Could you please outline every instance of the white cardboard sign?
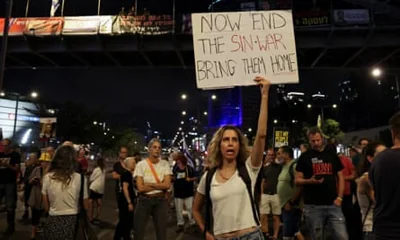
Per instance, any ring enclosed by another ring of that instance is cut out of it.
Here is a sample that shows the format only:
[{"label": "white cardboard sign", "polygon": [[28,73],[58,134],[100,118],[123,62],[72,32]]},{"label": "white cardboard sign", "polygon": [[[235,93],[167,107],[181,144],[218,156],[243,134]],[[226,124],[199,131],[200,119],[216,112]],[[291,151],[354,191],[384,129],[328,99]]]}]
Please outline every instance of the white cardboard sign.
[{"label": "white cardboard sign", "polygon": [[193,38],[197,87],[204,89],[251,85],[255,84],[253,80],[256,76],[263,76],[270,80],[272,84],[278,84],[299,83],[295,40],[294,33],[292,11],[261,11],[239,12],[224,12],[202,13],[192,14]]}]

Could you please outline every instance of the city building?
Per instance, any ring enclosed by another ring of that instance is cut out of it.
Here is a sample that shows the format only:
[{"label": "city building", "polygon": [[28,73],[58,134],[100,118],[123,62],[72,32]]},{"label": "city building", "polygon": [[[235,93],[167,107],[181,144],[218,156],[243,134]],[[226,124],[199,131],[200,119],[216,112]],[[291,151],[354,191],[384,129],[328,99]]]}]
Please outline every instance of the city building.
[{"label": "city building", "polygon": [[14,127],[15,125],[15,135],[14,139],[16,144],[27,145],[34,144],[38,141],[40,133],[40,118],[31,113],[37,110],[36,105],[30,102],[19,101],[18,105],[17,114],[17,120],[15,123],[16,101],[12,100],[0,98],[0,123],[1,133],[3,138],[13,138]]}]

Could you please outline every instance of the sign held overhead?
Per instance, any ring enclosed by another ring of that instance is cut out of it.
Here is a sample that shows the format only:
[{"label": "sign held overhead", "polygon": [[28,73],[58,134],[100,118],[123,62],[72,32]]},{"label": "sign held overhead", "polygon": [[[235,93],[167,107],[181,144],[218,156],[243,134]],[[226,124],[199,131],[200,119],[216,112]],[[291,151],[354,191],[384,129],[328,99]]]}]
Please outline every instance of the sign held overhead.
[{"label": "sign held overhead", "polygon": [[299,83],[293,23],[291,11],[251,11],[249,12],[228,12],[192,14],[193,38],[197,87],[202,89],[219,88],[238,86],[254,85],[253,78],[259,75],[263,76],[270,80],[273,84]]}]

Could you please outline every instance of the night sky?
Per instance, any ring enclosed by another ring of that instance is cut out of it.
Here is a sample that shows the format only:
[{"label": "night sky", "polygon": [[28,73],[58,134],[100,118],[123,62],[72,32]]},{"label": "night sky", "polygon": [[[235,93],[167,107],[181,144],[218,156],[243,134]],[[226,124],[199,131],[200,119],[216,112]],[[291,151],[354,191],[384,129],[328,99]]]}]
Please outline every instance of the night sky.
[{"label": "night sky", "polygon": [[[39,92],[42,101],[61,103],[68,101],[83,103],[92,110],[104,109],[111,115],[125,116],[133,111],[139,128],[143,130],[145,121],[150,121],[155,128],[164,132],[168,135],[172,135],[178,126],[181,117],[179,112],[184,109],[194,115],[196,107],[193,97],[197,92],[194,69],[116,69],[98,69],[39,69],[35,70],[13,69],[7,70],[4,85],[4,89],[25,93],[34,90]],[[300,75],[302,83],[294,85],[288,85],[287,91],[304,91],[308,96],[320,91],[333,97],[332,101],[338,101],[339,95],[338,81],[343,75],[339,72],[304,71]],[[187,107],[180,97],[183,92],[189,96]],[[277,98],[271,99],[271,106],[276,102]],[[275,87],[270,91],[276,91]]]}]

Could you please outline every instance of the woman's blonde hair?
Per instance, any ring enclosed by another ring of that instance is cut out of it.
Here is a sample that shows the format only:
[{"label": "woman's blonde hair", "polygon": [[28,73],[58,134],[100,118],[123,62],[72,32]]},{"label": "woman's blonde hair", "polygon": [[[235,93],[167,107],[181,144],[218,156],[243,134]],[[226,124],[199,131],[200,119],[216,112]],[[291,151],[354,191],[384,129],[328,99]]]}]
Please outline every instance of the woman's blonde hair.
[{"label": "woman's blonde hair", "polygon": [[239,145],[239,152],[236,160],[238,164],[239,163],[245,163],[245,162],[249,155],[248,141],[247,139],[240,130],[240,129],[234,126],[230,125],[226,125],[218,129],[213,136],[213,137],[209,144],[208,149],[208,157],[210,164],[211,162],[211,167],[221,167],[222,165],[223,159],[221,150],[220,146],[223,136],[224,132],[228,130],[232,130],[235,131],[238,137]]}]

